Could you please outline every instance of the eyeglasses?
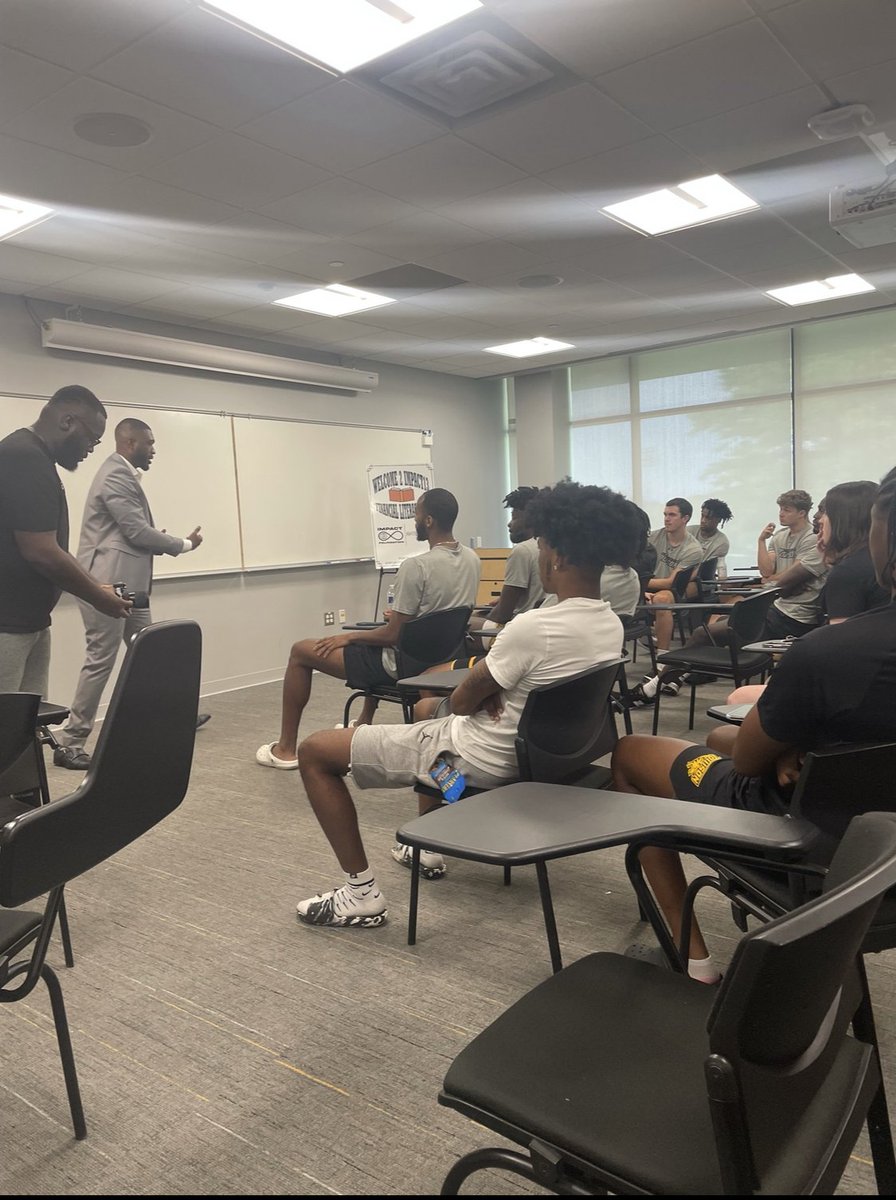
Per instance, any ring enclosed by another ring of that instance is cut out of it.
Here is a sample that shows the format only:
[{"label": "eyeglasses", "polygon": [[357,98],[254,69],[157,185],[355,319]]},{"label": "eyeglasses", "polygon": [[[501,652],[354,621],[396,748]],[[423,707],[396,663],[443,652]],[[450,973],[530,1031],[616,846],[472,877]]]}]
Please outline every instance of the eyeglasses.
[{"label": "eyeglasses", "polygon": [[89,444],[92,449],[100,445],[103,436],[96,437],[92,429],[88,426],[86,422],[76,414],[70,413],[69,415],[80,424],[88,436]]}]

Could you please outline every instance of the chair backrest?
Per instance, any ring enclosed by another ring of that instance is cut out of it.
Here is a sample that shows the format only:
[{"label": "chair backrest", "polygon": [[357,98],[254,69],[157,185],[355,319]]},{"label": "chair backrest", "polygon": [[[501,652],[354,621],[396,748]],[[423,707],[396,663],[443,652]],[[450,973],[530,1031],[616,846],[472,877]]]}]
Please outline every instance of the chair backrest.
[{"label": "chair backrest", "polygon": [[707,586],[715,582],[717,569],[718,557],[712,557],[704,560],[698,568],[696,578],[698,601],[704,601],[709,593],[714,590]]},{"label": "chair backrest", "polygon": [[35,788],[39,785],[36,733],[41,696],[29,693],[0,693],[0,797]]},{"label": "chair backrest", "polygon": [[622,658],[617,658],[594,666],[562,680],[533,689],[528,696],[519,724],[515,743],[521,780],[537,782],[560,782],[610,752],[616,741],[615,719],[610,704],[610,695]]},{"label": "chair backrest", "polygon": [[[831,1073],[870,1055],[870,1049],[848,1036],[848,1026],[863,996],[856,958],[883,894],[896,883],[896,814],[871,813],[854,818],[835,855],[820,897],[746,935],[738,945],[708,1022],[711,1056],[704,1067],[726,1193],[750,1194],[761,1189],[765,1193],[808,1194],[807,1129],[814,1151],[828,1129],[832,1147],[842,1151],[843,1130],[836,1121],[817,1129],[810,1108]],[[811,1158],[812,1168],[824,1157]]]},{"label": "chair backrest", "polygon": [[401,629],[396,650],[396,659],[399,669],[398,678],[416,674],[423,668],[449,661],[456,657],[461,648],[472,610],[469,605],[430,613],[406,622]]},{"label": "chair backrest", "polygon": [[111,856],[152,827],[179,805],[187,790],[193,754],[201,665],[201,633],[198,625],[189,621],[169,621],[141,629],[128,648],[90,766],[81,785],[67,796],[21,815],[0,830],[0,905],[15,908],[67,882]]},{"label": "chair backrest", "polygon": [[840,841],[853,817],[864,811],[896,811],[896,742],[871,745],[843,745],[810,752],[806,756],[789,807],[793,816],[803,818],[813,823],[829,838]]},{"label": "chair backrest", "polygon": [[729,618],[729,627],[733,633],[736,646],[741,647],[759,639],[764,628],[768,609],[780,593],[780,589],[770,587],[753,596],[749,596],[731,606]]},{"label": "chair backrest", "polygon": [[676,571],[673,577],[670,589],[676,601],[680,602],[686,598],[686,592],[688,585],[694,577],[697,570],[697,565],[689,568],[684,568]]}]

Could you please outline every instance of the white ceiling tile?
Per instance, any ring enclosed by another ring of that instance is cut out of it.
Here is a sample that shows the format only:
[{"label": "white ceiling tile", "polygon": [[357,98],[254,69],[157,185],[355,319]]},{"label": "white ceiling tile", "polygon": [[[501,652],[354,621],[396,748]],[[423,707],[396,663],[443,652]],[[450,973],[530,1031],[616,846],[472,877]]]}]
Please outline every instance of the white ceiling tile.
[{"label": "white ceiling tile", "polygon": [[229,297],[224,293],[210,288],[193,286],[176,290],[143,302],[132,303],[121,310],[128,314],[158,315],[169,318],[183,315],[207,319],[237,311],[246,305],[237,296]]},{"label": "white ceiling tile", "polygon": [[638,60],[747,19],[753,14],[744,0],[657,0],[638,0],[638,15],[633,19],[632,0],[576,0],[565,6],[566,19],[558,20],[557,5],[550,0],[500,0],[493,6],[502,18],[545,49],[560,62],[585,76],[593,76],[617,66]]},{"label": "white ceiling tile", "polygon": [[302,98],[243,126],[241,133],[267,145],[336,173],[348,171],[444,135],[444,128],[414,113],[363,85],[341,78]]},{"label": "white ceiling tile", "polygon": [[595,209],[647,192],[670,186],[707,173],[704,161],[675,143],[671,138],[655,136],[593,157],[588,157],[543,174],[542,178],[553,187],[574,195],[583,203]]},{"label": "white ceiling tile", "polygon": [[817,139],[807,126],[808,118],[830,105],[821,88],[812,85],[713,116],[707,120],[672,130],[668,136],[704,161],[713,172],[722,173],[754,163],[763,163],[818,146]]},{"label": "white ceiling tile", "polygon": [[620,104],[659,130],[669,130],[806,85],[811,80],[761,22],[757,19],[725,29],[673,50],[651,56],[627,67],[601,75],[596,84]]},{"label": "white ceiling tile", "polygon": [[236,310],[219,319],[215,324],[235,330],[285,333],[298,330],[303,326],[319,320],[316,314],[304,313],[270,303],[263,303],[256,306]]},{"label": "white ceiling tile", "polygon": [[322,246],[327,238],[261,215],[243,213],[215,223],[197,227],[188,222],[173,226],[167,235],[172,239],[205,250],[273,268],[287,269],[288,260],[304,246]]},{"label": "white ceiling tile", "polygon": [[309,344],[321,343],[330,346],[336,343],[348,342],[355,338],[370,337],[370,328],[352,321],[350,317],[344,318],[329,318],[319,319],[303,326],[300,331],[300,336],[311,339]]},{"label": "white ceiling tile", "polygon": [[105,194],[105,208],[108,218],[124,223],[136,217],[144,229],[156,236],[170,236],[173,231],[180,230],[187,236],[201,233],[206,227],[238,216],[241,210],[197,193],[169,186],[143,176],[131,176],[113,187],[109,187]]},{"label": "white ceiling tile", "polygon": [[550,239],[564,232],[580,228],[592,228],[595,215],[594,207],[585,203],[578,197],[553,187],[536,177],[528,177],[492,191],[454,202],[439,210],[441,216],[449,217],[468,229],[508,240],[544,238]]},{"label": "white ceiling tile", "polygon": [[540,174],[569,162],[647,137],[652,131],[589,84],[581,83],[561,91],[555,92],[483,119],[466,123],[459,131],[459,136],[515,166],[535,174]]},{"label": "white ceiling tile", "polygon": [[[297,279],[305,278],[327,283],[344,282],[396,266],[400,265],[403,260],[379,253],[375,250],[340,239],[323,238],[312,242],[300,236],[293,250],[285,255],[279,265],[284,270],[296,275]],[[331,267],[330,262],[341,262],[343,266]]]},{"label": "white ceiling tile", "polygon": [[40,59],[0,46],[0,112],[5,120],[17,115],[64,86],[74,78],[71,72]]},{"label": "white ceiling tile", "polygon": [[[879,124],[896,121],[896,59],[887,61],[826,80],[826,87],[841,104],[863,103],[869,107]],[[823,108],[833,107],[827,103]]]},{"label": "white ceiling tile", "polygon": [[85,263],[54,254],[47,254],[15,244],[15,240],[6,240],[0,243],[0,274],[5,278],[23,283],[39,285],[60,282],[85,270]]},{"label": "white ceiling tile", "polygon": [[423,264],[437,270],[466,280],[485,281],[512,271],[522,275],[536,271],[540,263],[539,258],[524,248],[494,239],[426,258]]},{"label": "white ceiling tile", "polygon": [[410,205],[392,195],[377,191],[353,180],[337,177],[304,189],[296,195],[288,195],[264,206],[263,212],[273,218],[293,223],[315,233],[338,237],[348,237],[355,232],[379,224],[413,215],[416,210]]},{"label": "white ceiling tile", "polygon": [[92,76],[228,130],[233,129],[327,84],[331,77],[327,73],[243,31],[205,11],[194,9],[158,28],[92,68]]},{"label": "white ceiling tile", "polygon": [[49,205],[57,210],[83,206],[101,206],[109,188],[127,179],[125,172],[22,140],[0,135],[0,162],[2,166],[2,190],[6,193]]},{"label": "white ceiling tile", "polygon": [[[190,149],[215,136],[217,130],[212,126],[95,80],[80,78],[69,84],[24,112],[8,120],[4,118],[0,129],[6,134],[126,171],[138,171],[169,157]],[[144,121],[153,132],[149,140],[141,145],[124,147],[99,145],[84,140],[75,133],[74,126],[79,117],[93,113],[120,113]]]},{"label": "white ceiling tile", "polygon": [[769,12],[766,19],[785,47],[797,53],[806,70],[820,80],[891,59],[896,41],[896,6],[888,0],[801,0],[800,2]]},{"label": "white ceiling tile", "polygon": [[351,173],[351,177],[358,182],[391,195],[400,195],[403,199],[422,207],[439,208],[452,201],[494,189],[521,177],[522,171],[454,136],[446,136],[392,156]]},{"label": "white ceiling tile", "polygon": [[352,236],[353,242],[359,245],[378,248],[398,261],[416,261],[417,254],[426,253],[436,254],[461,246],[469,245],[481,239],[481,231],[455,219],[449,219],[446,213],[438,213],[420,210],[400,219],[355,232]]},{"label": "white ceiling tile", "polygon": [[221,136],[189,152],[170,159],[145,171],[152,179],[240,207],[258,207],[316,184],[326,177],[326,172],[317,167],[290,157],[234,134]]},{"label": "white ceiling tile", "polygon": [[172,280],[114,268],[99,268],[79,273],[65,280],[66,289],[87,301],[98,299],[129,304],[142,302],[176,289],[178,285]]},{"label": "white ceiling tile", "polygon": [[184,0],[152,0],[151,5],[142,0],[52,0],[3,0],[1,30],[4,43],[75,71],[84,71],[184,9]]}]

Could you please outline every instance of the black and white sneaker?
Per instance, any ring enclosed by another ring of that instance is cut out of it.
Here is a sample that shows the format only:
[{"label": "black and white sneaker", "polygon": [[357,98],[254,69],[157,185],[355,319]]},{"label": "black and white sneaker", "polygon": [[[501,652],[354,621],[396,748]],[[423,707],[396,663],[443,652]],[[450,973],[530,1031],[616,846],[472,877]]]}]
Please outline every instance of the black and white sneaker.
[{"label": "black and white sneaker", "polygon": [[357,889],[346,884],[327,893],[319,894],[297,904],[297,918],[306,924],[336,927],[349,927],[370,928],[385,924],[388,914],[383,894],[375,887],[362,897],[357,896]]},{"label": "black and white sneaker", "polygon": [[661,684],[661,690],[664,695],[675,696],[679,695],[681,688],[680,682],[670,681]]},{"label": "black and white sneaker", "polygon": [[648,695],[643,684],[638,684],[628,692],[627,703],[629,708],[645,708],[654,706],[654,697]]},{"label": "black and white sneaker", "polygon": [[[421,877],[430,880],[440,878],[445,875],[447,869],[443,856],[436,852],[420,849],[419,872]],[[412,850],[410,846],[396,843],[391,848],[391,855],[395,861],[408,869],[412,869]]]}]

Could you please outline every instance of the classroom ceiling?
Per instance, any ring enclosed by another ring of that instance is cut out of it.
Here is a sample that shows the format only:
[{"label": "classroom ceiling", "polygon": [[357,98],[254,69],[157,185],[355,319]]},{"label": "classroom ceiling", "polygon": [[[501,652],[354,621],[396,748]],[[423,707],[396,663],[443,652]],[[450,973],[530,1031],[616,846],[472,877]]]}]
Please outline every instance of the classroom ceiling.
[{"label": "classroom ceiling", "polygon": [[[896,243],[857,250],[829,226],[828,193],[836,185],[884,179],[884,166],[858,136],[823,143],[806,127],[809,116],[838,105],[866,103],[889,138],[896,142],[896,2],[892,0],[486,0],[482,11],[348,76],[334,76],[209,14],[194,0],[2,0],[0,15],[0,191],[51,205],[56,216],[0,243],[0,291],[28,297],[38,317],[57,304],[115,324],[114,315],[205,330],[208,339],[265,338],[274,352],[344,362],[381,361],[477,378],[896,303]],[[722,173],[761,204],[754,213],[653,239],[628,230],[599,212],[605,204],[711,173]],[[334,281],[398,295],[399,303],[346,318],[322,317],[272,305],[278,298]],[[855,271],[879,289],[865,295],[790,310],[764,295],[764,289]],[[519,362],[485,353],[484,347],[535,336],[575,343],[575,350]]]}]

